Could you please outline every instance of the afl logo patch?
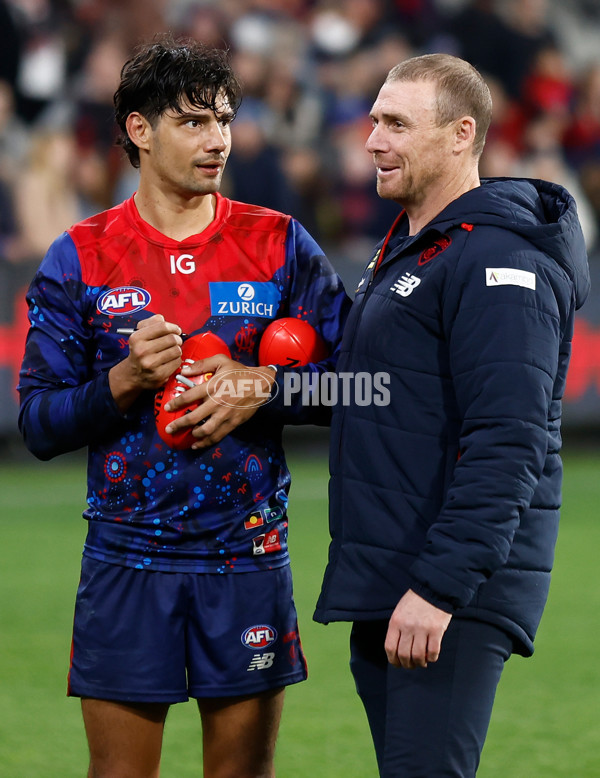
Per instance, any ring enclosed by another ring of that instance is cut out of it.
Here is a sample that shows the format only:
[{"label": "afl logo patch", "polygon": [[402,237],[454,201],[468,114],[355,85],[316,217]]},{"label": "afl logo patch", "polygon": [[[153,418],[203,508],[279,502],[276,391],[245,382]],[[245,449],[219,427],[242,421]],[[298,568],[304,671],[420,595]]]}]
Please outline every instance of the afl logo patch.
[{"label": "afl logo patch", "polygon": [[97,302],[97,310],[101,313],[110,315],[123,316],[131,314],[141,310],[147,307],[151,300],[151,296],[146,290],[136,287],[125,286],[112,289],[101,295]]},{"label": "afl logo patch", "polygon": [[418,263],[419,265],[423,265],[427,263],[450,246],[452,241],[450,237],[446,235],[441,235],[430,247],[423,251],[419,258]]},{"label": "afl logo patch", "polygon": [[241,640],[243,645],[250,649],[264,649],[271,645],[277,638],[277,633],[275,629],[268,625],[256,625],[247,629],[242,633]]}]

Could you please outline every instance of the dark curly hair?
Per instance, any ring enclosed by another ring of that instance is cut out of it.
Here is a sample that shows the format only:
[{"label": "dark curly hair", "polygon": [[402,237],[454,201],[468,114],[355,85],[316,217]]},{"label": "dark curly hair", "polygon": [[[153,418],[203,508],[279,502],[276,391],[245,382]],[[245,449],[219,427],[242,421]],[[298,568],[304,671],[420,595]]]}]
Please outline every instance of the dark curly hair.
[{"label": "dark curly hair", "polygon": [[235,116],[241,101],[241,87],[230,66],[227,52],[217,49],[210,48],[193,39],[181,38],[175,39],[171,34],[162,34],[138,48],[134,54],[122,67],[120,84],[114,95],[115,118],[122,134],[116,142],[122,146],[134,168],[139,168],[139,149],[129,138],[126,128],[127,117],[133,112],[139,112],[154,126],[157,119],[168,109],[182,114],[182,103],[187,102],[195,106],[215,111],[218,94],[223,94],[229,104],[229,108]]}]

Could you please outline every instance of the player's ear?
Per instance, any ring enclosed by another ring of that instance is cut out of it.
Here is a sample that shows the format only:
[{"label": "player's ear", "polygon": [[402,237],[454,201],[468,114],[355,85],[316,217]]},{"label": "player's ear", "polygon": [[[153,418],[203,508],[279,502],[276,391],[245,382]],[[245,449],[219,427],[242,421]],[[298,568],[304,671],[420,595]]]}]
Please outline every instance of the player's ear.
[{"label": "player's ear", "polygon": [[138,112],[133,112],[126,118],[126,127],[130,140],[140,149],[148,149],[152,130],[150,123],[143,115]]}]

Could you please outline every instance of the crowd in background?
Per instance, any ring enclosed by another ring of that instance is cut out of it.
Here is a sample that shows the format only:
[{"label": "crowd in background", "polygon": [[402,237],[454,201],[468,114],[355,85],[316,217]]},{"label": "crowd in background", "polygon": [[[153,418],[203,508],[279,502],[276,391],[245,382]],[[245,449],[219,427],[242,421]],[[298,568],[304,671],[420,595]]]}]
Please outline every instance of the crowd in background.
[{"label": "crowd in background", "polygon": [[136,190],[136,174],[115,142],[112,99],[122,65],[139,42],[167,29],[229,50],[245,96],[233,129],[233,149],[225,173],[223,193],[233,198],[272,207],[297,217],[325,248],[334,261],[363,264],[397,212],[398,205],[377,198],[373,165],[363,146],[370,129],[369,109],[390,67],[409,56],[437,51],[454,53],[472,62],[486,77],[493,91],[494,116],[481,166],[481,175],[542,177],[563,184],[575,195],[590,253],[598,255],[600,239],[600,2],[591,0],[441,0],[62,0],[0,0],[0,263],[38,263],[51,241],[64,229],[84,217],[115,204]]}]

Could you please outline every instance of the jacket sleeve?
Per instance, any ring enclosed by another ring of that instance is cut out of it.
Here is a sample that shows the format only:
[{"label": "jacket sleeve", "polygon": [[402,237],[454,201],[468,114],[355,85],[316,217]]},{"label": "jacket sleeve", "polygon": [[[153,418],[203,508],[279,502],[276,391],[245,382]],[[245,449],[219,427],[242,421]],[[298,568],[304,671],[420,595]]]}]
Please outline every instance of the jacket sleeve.
[{"label": "jacket sleeve", "polygon": [[530,247],[501,254],[479,244],[471,247],[468,261],[464,251],[454,277],[446,292],[443,315],[454,390],[461,424],[458,460],[437,521],[431,526],[423,551],[412,566],[413,589],[430,602],[450,612],[469,604],[480,584],[506,562],[523,510],[528,508],[545,464],[549,443],[549,425],[559,421],[563,378],[559,368],[565,340],[570,341],[573,310],[573,292],[570,280],[559,265]]},{"label": "jacket sleeve", "polygon": [[20,399],[19,427],[29,450],[37,457],[44,460],[85,446],[102,437],[123,420],[110,391],[107,371],[99,372],[93,370],[94,356],[90,329],[86,327],[86,290],[81,281],[81,274],[75,246],[68,234],[63,234],[51,246],[28,290],[27,296],[30,324],[18,388]]},{"label": "jacket sleeve", "polygon": [[308,321],[317,331],[326,343],[329,353],[328,357],[320,362],[296,368],[279,367],[271,400],[259,410],[259,414],[271,420],[286,424],[313,424],[326,425],[330,423],[331,405],[326,397],[324,403],[320,389],[323,383],[335,373],[343,329],[351,304],[340,279],[316,242],[296,220],[291,219],[286,240],[285,287],[287,291],[287,299],[281,316],[297,317]]}]

